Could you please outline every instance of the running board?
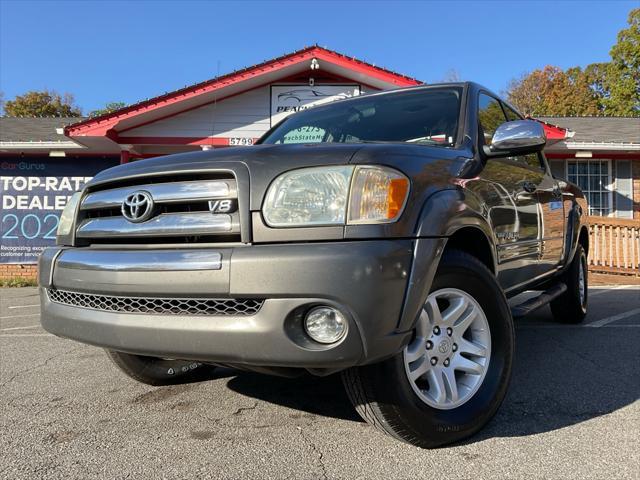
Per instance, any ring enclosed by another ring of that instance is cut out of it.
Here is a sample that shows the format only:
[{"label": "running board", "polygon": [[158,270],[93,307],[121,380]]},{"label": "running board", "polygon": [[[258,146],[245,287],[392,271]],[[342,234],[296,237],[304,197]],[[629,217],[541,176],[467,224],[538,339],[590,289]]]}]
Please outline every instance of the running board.
[{"label": "running board", "polygon": [[563,283],[558,283],[542,293],[538,296],[528,300],[516,306],[511,309],[513,318],[517,318],[522,317],[546,305],[567,291],[567,286]]}]

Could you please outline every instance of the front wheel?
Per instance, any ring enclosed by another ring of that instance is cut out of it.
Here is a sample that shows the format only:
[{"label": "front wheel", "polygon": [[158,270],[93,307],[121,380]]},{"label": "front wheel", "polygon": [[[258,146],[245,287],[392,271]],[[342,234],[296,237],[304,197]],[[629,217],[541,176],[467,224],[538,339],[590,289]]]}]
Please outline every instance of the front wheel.
[{"label": "front wheel", "polygon": [[381,363],[350,369],[343,373],[343,380],[348,394],[356,409],[365,420],[386,433],[419,447],[432,448],[458,441],[475,433],[491,419],[499,407],[506,393],[510,377],[514,345],[514,334],[511,314],[505,297],[491,272],[475,258],[463,252],[449,251],[443,257],[430,292],[418,320],[412,341],[396,356]]},{"label": "front wheel", "polygon": [[110,350],[106,350],[107,355],[118,369],[134,380],[148,385],[157,386],[171,385],[195,382],[209,379],[215,367],[201,362],[158,358],[131,354]]}]

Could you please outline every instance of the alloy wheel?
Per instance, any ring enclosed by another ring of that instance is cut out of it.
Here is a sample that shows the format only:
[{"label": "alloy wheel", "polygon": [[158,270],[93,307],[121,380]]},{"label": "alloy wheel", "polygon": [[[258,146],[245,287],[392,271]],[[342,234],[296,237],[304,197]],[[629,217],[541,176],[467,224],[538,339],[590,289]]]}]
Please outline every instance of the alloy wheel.
[{"label": "alloy wheel", "polygon": [[438,289],[428,296],[417,322],[415,338],[404,348],[404,359],[406,374],[415,393],[422,401],[433,408],[446,410],[455,408],[469,401],[481,386],[488,369],[491,353],[491,337],[487,318],[479,303],[470,295],[464,291],[453,288]]}]

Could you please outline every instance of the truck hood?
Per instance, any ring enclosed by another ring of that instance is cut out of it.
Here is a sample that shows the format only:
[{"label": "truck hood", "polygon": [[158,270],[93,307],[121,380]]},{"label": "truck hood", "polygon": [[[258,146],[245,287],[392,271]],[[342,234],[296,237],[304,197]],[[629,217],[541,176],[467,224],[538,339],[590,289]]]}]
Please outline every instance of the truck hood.
[{"label": "truck hood", "polygon": [[435,147],[389,144],[352,144],[327,143],[308,145],[258,145],[250,147],[239,147],[171,155],[138,161],[114,167],[99,173],[86,187],[91,189],[103,184],[150,176],[205,173],[218,169],[245,170],[250,182],[250,210],[259,209],[264,195],[270,183],[280,174],[293,169],[312,166],[356,164],[385,164],[398,168],[410,177],[417,173],[434,173],[440,182],[460,174],[461,165],[466,163],[458,151]]}]

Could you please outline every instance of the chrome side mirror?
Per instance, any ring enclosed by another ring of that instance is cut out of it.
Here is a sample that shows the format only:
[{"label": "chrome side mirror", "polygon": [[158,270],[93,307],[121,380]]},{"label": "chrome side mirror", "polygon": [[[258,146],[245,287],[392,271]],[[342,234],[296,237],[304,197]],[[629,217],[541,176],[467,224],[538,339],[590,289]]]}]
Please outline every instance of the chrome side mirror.
[{"label": "chrome side mirror", "polygon": [[531,120],[519,120],[502,123],[497,129],[492,139],[491,145],[483,147],[485,154],[490,157],[503,156],[532,153],[540,151],[543,149],[546,143],[546,137],[543,125],[539,122]]}]

